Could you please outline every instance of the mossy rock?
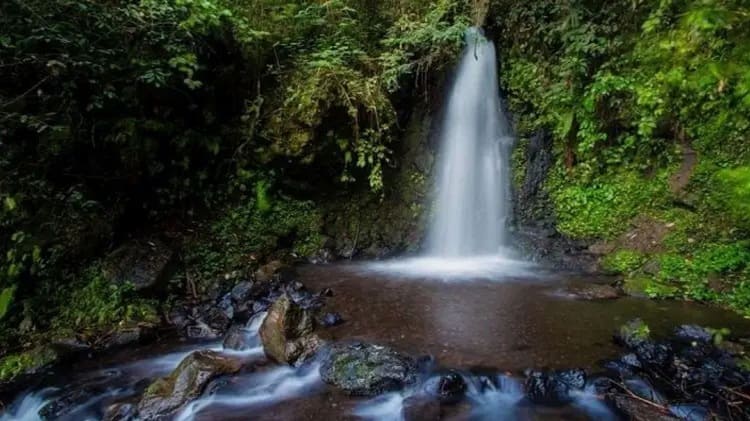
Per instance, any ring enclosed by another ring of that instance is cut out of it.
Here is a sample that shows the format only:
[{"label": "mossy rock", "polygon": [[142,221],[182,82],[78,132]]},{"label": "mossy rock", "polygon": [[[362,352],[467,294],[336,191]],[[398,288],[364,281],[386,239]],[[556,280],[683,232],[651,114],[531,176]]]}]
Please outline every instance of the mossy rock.
[{"label": "mossy rock", "polygon": [[210,350],[204,350],[195,352],[186,357],[169,376],[155,380],[146,390],[138,405],[138,411],[140,419],[157,419],[168,418],[184,405],[202,394],[206,386],[210,381],[219,376],[238,372],[242,367],[242,363],[239,359],[230,357]]},{"label": "mossy rock", "polygon": [[343,345],[337,345],[332,348],[323,363],[320,370],[322,379],[327,383],[337,387],[350,395],[363,396],[372,396],[387,392],[401,389],[416,382],[416,363],[412,358],[387,347],[372,344],[355,343]]},{"label": "mossy rock", "polygon": [[650,283],[649,277],[644,276],[635,276],[631,277],[627,277],[624,281],[622,287],[623,291],[628,295],[638,297],[648,297],[647,290]]},{"label": "mossy rock", "polygon": [[630,348],[634,348],[650,339],[650,330],[647,324],[641,319],[637,318],[630,321],[620,327],[615,337],[616,341]]},{"label": "mossy rock", "polygon": [[0,360],[0,382],[9,382],[21,375],[30,375],[38,372],[54,362],[59,358],[58,354],[49,347],[45,346],[41,346],[19,353],[7,355]]}]

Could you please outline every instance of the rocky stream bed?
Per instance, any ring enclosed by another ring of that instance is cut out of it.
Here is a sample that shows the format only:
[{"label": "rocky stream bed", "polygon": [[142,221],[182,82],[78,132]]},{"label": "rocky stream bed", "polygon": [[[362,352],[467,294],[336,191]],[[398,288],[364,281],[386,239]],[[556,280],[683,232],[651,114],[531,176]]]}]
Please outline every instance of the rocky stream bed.
[{"label": "rocky stream bed", "polygon": [[750,323],[721,309],[683,302],[659,302],[622,296],[610,278],[567,274],[537,274],[532,277],[498,277],[459,282],[448,279],[416,279],[376,272],[361,264],[305,266],[295,270],[279,267],[238,282],[231,290],[209,302],[179,306],[168,316],[172,332],[151,343],[97,354],[82,353],[68,363],[47,368],[16,387],[0,416],[0,420],[81,419],[129,420],[294,419],[387,419],[400,420],[477,419],[580,419],[689,420],[750,418],[750,374],[743,365]]}]

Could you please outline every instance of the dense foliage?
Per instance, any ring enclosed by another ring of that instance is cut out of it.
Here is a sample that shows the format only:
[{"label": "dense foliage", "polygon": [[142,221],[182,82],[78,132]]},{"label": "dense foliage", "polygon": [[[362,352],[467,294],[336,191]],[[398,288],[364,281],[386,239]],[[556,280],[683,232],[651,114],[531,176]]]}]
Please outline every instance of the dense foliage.
[{"label": "dense foliage", "polygon": [[[640,281],[649,295],[721,301],[750,314],[750,250],[747,243],[750,148],[746,137],[750,123],[750,22],[746,2],[726,0],[683,0],[594,2],[568,0],[521,3],[511,0],[502,0],[492,3],[504,55],[502,76],[523,137],[543,128],[554,135],[557,162],[547,184],[560,230],[574,237],[603,240],[620,251],[607,259],[608,265]],[[646,238],[643,245],[630,239],[647,232],[663,232],[663,238]]]},{"label": "dense foliage", "polygon": [[[139,232],[174,230],[195,223],[202,238],[189,238],[182,259],[187,268],[177,281],[193,275],[210,280],[220,272],[242,266],[248,255],[284,246],[303,257],[320,247],[320,213],[318,204],[309,200],[316,189],[366,191],[376,197],[384,193],[384,170],[393,162],[392,146],[411,110],[444,67],[453,61],[470,21],[471,6],[455,0],[419,1],[303,0],[119,0],[103,2],[76,0],[11,0],[0,3],[0,190],[0,338],[6,345],[0,354],[49,331],[104,331],[125,324],[153,320],[160,302],[141,298],[127,285],[110,285],[99,265],[104,254]],[[10,373],[35,358],[11,356],[7,360]]]}]

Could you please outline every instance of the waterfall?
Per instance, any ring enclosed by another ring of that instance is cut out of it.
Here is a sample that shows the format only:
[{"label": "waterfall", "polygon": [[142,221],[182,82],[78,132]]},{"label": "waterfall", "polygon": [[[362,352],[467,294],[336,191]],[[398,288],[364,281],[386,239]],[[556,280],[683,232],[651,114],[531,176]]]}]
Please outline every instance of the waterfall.
[{"label": "waterfall", "polygon": [[506,245],[507,237],[506,223],[510,209],[510,182],[509,157],[513,140],[507,120],[501,109],[497,76],[496,54],[493,43],[482,36],[480,30],[473,28],[466,33],[467,44],[462,55],[455,79],[450,91],[440,135],[441,147],[437,172],[437,194],[434,212],[434,218],[427,237],[427,254],[434,257],[452,258],[482,255],[499,254],[502,246]]},{"label": "waterfall", "polygon": [[431,222],[428,228],[424,253],[418,257],[366,264],[366,269],[417,278],[451,280],[491,279],[498,280],[533,276],[533,265],[515,258],[509,243],[507,224],[512,210],[510,188],[510,160],[513,138],[508,121],[502,110],[497,75],[497,60],[494,44],[484,37],[480,29],[472,28],[466,32],[466,44],[456,71],[455,79],[449,89],[439,136],[441,144],[435,174],[435,201]]}]

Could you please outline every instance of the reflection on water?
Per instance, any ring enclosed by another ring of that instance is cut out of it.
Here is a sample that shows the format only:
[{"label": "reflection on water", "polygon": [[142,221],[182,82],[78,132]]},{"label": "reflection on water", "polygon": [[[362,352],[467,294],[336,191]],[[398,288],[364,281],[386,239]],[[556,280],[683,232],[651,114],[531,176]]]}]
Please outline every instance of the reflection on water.
[{"label": "reflection on water", "polygon": [[656,335],[669,333],[677,325],[686,323],[718,327],[727,327],[740,336],[750,334],[750,322],[731,312],[718,308],[689,302],[657,301],[627,297],[615,300],[593,301],[575,300],[556,293],[559,289],[601,281],[591,276],[562,274],[531,282],[528,278],[507,277],[503,283],[480,279],[461,282],[435,282],[425,278],[415,278],[407,281],[388,274],[366,270],[360,265],[309,266],[300,269],[300,280],[313,289],[331,288],[335,295],[327,300],[328,306],[341,314],[347,322],[323,332],[332,339],[353,338],[389,345],[415,355],[429,354],[435,356],[443,365],[458,368],[489,367],[518,372],[530,367],[569,368],[598,368],[600,360],[615,357],[621,351],[612,341],[612,334],[625,322],[636,317],[642,318]]}]

